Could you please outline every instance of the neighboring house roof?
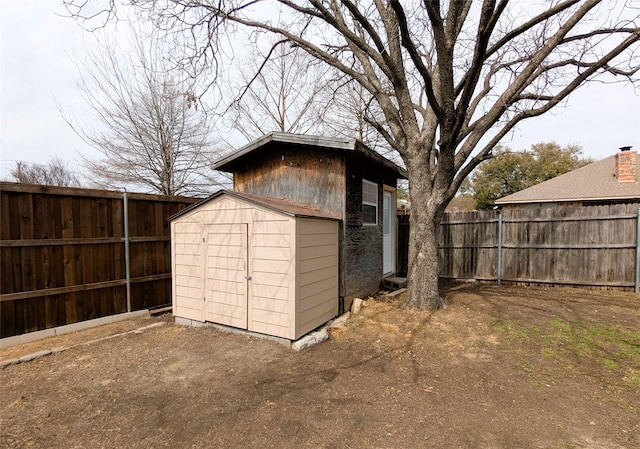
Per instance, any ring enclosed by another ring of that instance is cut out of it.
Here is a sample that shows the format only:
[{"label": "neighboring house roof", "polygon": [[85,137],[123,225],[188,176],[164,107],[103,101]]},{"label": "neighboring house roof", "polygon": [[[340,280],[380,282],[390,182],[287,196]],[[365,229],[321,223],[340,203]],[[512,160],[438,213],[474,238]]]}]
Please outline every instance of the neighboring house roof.
[{"label": "neighboring house roof", "polygon": [[618,182],[616,176],[616,156],[614,155],[543,182],[536,185],[499,199],[495,201],[496,205],[553,202],[596,201],[617,200],[640,200],[640,177],[637,173],[635,182]]},{"label": "neighboring house roof", "polygon": [[228,190],[220,190],[212,195],[184,209],[168,218],[171,221],[193,210],[210,201],[223,195],[228,195],[265,208],[290,216],[304,218],[317,218],[335,220],[340,220],[337,216],[323,212],[318,209],[301,204],[292,202],[282,198],[276,198],[266,197]]},{"label": "neighboring house roof", "polygon": [[406,179],[407,175],[406,170],[382,156],[357,140],[348,138],[337,138],[306,135],[277,132],[273,132],[265,135],[243,147],[224,156],[213,163],[213,168],[217,170],[226,171],[232,171],[235,164],[248,155],[263,148],[272,143],[277,143],[299,145],[324,148],[331,150],[357,153],[375,161],[396,172],[399,177]]}]

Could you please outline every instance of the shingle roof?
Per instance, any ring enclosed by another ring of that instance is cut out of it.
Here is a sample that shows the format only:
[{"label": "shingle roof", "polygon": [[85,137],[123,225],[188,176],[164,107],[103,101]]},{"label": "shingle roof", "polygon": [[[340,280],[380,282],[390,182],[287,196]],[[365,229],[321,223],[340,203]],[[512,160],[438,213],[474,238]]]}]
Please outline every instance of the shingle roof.
[{"label": "shingle roof", "polygon": [[172,216],[167,220],[171,221],[204,204],[222,195],[227,195],[244,200],[253,204],[291,216],[303,218],[317,218],[333,220],[339,220],[339,217],[302,204],[296,203],[289,201],[284,198],[278,198],[266,197],[228,190],[220,190],[212,195],[182,210],[178,213]]},{"label": "shingle roof", "polygon": [[636,174],[636,182],[619,183],[615,175],[615,156],[611,156],[590,164],[502,198],[494,202],[498,205],[524,203],[545,202],[599,201],[604,200],[635,200],[640,199],[640,169]]}]

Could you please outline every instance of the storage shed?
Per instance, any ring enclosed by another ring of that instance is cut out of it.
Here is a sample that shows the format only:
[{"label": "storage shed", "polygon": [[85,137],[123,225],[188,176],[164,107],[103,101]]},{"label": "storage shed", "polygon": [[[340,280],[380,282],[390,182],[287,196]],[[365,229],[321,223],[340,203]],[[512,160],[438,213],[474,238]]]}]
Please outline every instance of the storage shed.
[{"label": "storage shed", "polygon": [[326,212],[340,219],[339,239],[340,287],[340,313],[350,309],[352,300],[356,297],[365,297],[377,291],[385,277],[393,276],[396,271],[396,233],[395,220],[396,188],[398,179],[407,179],[405,170],[356,140],[274,132],[264,136],[214,162],[215,169],[233,174],[233,190],[254,195],[282,198]]},{"label": "storage shed", "polygon": [[339,221],[337,217],[307,206],[276,198],[270,198],[232,191],[219,192],[171,217],[173,312],[175,317],[200,322],[210,322],[295,340],[336,316],[338,312],[339,282]]}]

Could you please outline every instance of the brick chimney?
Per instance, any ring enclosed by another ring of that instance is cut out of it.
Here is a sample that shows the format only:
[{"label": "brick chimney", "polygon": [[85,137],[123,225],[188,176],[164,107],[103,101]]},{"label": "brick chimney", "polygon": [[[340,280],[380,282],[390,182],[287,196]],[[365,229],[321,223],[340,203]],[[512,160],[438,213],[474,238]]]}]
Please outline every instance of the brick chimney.
[{"label": "brick chimney", "polygon": [[637,153],[634,151],[630,151],[630,147],[621,147],[619,152],[616,156],[616,171],[615,175],[619,183],[636,182],[636,169]]}]

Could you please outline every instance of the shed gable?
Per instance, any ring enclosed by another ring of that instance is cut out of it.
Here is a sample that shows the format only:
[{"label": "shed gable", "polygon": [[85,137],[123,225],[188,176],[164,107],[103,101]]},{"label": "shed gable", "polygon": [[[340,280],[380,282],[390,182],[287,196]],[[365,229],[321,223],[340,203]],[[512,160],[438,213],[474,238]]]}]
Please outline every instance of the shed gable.
[{"label": "shed gable", "polygon": [[250,160],[238,165],[234,174],[234,190],[241,192],[269,197],[285,198],[290,201],[306,205],[341,218],[344,212],[345,169],[343,154],[321,148],[317,149],[302,148],[289,145],[273,145],[271,149],[257,154]]}]

